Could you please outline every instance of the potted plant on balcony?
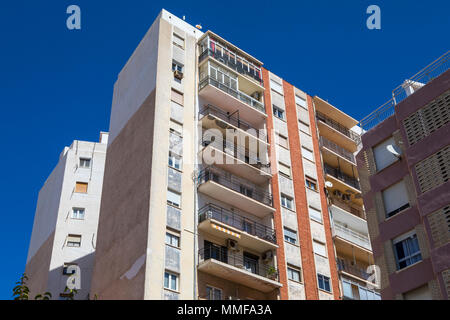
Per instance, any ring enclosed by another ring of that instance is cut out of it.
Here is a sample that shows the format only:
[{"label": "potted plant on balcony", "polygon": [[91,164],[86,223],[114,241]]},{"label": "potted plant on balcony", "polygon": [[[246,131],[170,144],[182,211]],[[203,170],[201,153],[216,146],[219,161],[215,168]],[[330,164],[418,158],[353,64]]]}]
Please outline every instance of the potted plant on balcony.
[{"label": "potted plant on balcony", "polygon": [[275,280],[277,275],[277,272],[275,267],[273,266],[269,266],[267,270],[267,277],[272,280]]}]

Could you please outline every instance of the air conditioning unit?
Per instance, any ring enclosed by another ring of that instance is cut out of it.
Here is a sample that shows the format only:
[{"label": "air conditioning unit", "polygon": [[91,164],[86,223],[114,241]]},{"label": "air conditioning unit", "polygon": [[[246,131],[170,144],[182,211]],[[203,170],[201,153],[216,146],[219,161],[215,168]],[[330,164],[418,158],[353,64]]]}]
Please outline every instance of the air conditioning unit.
[{"label": "air conditioning unit", "polygon": [[228,249],[232,250],[233,251],[239,251],[239,250],[238,246],[237,241],[236,241],[232,239],[227,239],[227,245]]},{"label": "air conditioning unit", "polygon": [[273,252],[271,250],[264,252],[262,255],[262,259],[264,263],[268,263],[269,262],[273,259]]},{"label": "air conditioning unit", "polygon": [[175,70],[174,73],[174,77],[180,80],[184,79],[183,78],[183,72],[179,71],[180,70]]},{"label": "air conditioning unit", "polygon": [[342,195],[341,191],[337,190],[334,190],[333,192],[333,196],[334,195],[338,197],[341,197]]}]

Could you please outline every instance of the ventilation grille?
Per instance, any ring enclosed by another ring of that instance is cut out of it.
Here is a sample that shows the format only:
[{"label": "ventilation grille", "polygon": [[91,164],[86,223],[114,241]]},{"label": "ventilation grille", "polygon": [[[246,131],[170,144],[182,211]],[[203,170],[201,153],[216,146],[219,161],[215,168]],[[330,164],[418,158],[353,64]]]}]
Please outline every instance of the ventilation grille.
[{"label": "ventilation grille", "polygon": [[411,115],[403,121],[409,144],[412,145],[418,142],[445,125],[450,122],[450,90],[449,90],[416,112]]},{"label": "ventilation grille", "polygon": [[433,213],[428,216],[428,221],[430,226],[432,239],[436,247],[440,247],[450,242],[450,205],[449,205]]},{"label": "ventilation grille", "polygon": [[450,172],[450,145],[449,145],[433,155],[417,163],[415,167],[420,187],[422,194],[437,187],[449,180]]}]

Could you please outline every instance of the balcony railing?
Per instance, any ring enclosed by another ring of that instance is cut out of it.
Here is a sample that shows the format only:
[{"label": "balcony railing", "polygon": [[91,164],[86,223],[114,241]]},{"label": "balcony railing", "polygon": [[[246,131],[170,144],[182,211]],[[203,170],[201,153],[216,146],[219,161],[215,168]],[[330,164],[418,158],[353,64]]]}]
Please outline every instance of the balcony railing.
[{"label": "balcony railing", "polygon": [[363,219],[366,219],[365,215],[364,210],[357,208],[354,207],[342,201],[338,198],[334,196],[331,196],[330,199],[332,204],[339,208],[356,216]]},{"label": "balcony railing", "polygon": [[257,100],[253,98],[242,92],[232,88],[216,80],[211,77],[206,77],[202,79],[199,85],[199,91],[200,91],[209,84],[219,89],[241,101],[253,108],[265,114],[265,109],[263,104]]},{"label": "balcony railing", "polygon": [[238,268],[253,274],[261,276],[267,278],[271,280],[278,281],[278,272],[276,268],[260,262],[260,261],[246,257],[241,253],[237,253],[222,247],[216,246],[210,246],[199,250],[199,262],[207,261],[208,260],[213,259],[221,262]]},{"label": "balcony railing", "polygon": [[253,184],[241,178],[239,178],[227,172],[214,167],[209,167],[199,172],[197,184],[200,185],[209,181],[212,181],[221,185],[227,188],[240,193],[247,197],[272,207],[272,195],[268,192],[259,187],[253,186]]},{"label": "balcony railing", "polygon": [[260,68],[252,65],[233,53],[226,49],[218,49],[216,45],[211,48],[207,49],[200,54],[199,59],[199,63],[200,63],[209,56],[220,62],[224,64],[235,71],[243,75],[248,76],[255,80],[262,86],[263,84],[262,76]]},{"label": "balcony railing", "polygon": [[324,167],[325,173],[330,175],[343,182],[361,191],[360,186],[360,185],[358,180],[347,175],[343,173],[338,169],[325,164]]},{"label": "balcony railing", "polygon": [[320,145],[334,152],[344,158],[353,163],[355,163],[355,158],[353,154],[349,151],[333,142],[321,136],[320,139]]},{"label": "balcony railing", "polygon": [[447,52],[407,80],[392,91],[392,98],[360,121],[359,125],[363,130],[368,131],[386,119],[394,114],[395,105],[422,87],[449,69],[450,51]]},{"label": "balcony railing", "polygon": [[360,136],[356,133],[350,130],[338,122],[330,118],[324,114],[318,111],[316,111],[316,116],[318,120],[328,125],[341,133],[354,141],[356,142],[354,143],[359,143],[360,139]]},{"label": "balcony railing", "polygon": [[366,270],[358,266],[354,265],[349,261],[345,259],[338,258],[337,261],[337,266],[339,271],[343,271],[362,279],[366,280],[370,278],[370,274],[366,272]]},{"label": "balcony railing", "polygon": [[273,229],[253,220],[246,217],[240,215],[234,212],[229,211],[219,206],[211,204],[208,204],[199,210],[199,223],[209,219],[213,219],[245,232],[249,234],[270,242],[276,244],[276,237],[275,232]]},{"label": "balcony railing", "polygon": [[220,139],[214,140],[215,136],[207,133],[202,136],[201,142],[204,147],[212,146],[228,155],[240,160],[268,174],[271,174],[270,163],[263,164],[260,158],[258,157],[257,150],[255,152],[251,152],[244,147],[236,145],[230,141]]},{"label": "balcony railing", "polygon": [[371,250],[371,245],[369,237],[365,235],[348,228],[341,224],[336,222],[334,222],[334,231],[335,235],[340,237],[348,241],[360,246],[369,250]]},{"label": "balcony railing", "polygon": [[241,129],[246,132],[255,137],[267,142],[267,135],[261,130],[255,128],[246,122],[242,120],[238,117],[232,115],[218,108],[211,105],[207,105],[199,112],[203,116],[212,115],[220,119],[229,124]]}]

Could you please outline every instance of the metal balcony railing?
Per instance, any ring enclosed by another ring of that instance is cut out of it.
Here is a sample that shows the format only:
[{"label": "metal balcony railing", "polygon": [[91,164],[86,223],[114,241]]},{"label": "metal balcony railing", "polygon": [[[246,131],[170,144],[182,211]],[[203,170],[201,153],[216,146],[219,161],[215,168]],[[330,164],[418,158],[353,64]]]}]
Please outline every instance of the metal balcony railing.
[{"label": "metal balcony railing", "polygon": [[365,215],[364,210],[357,208],[345,202],[334,196],[331,196],[330,199],[331,203],[337,207],[356,216],[365,220],[366,220],[366,216]]},{"label": "metal balcony railing", "polygon": [[339,223],[335,222],[333,224],[334,234],[348,241],[358,245],[369,250],[371,250],[371,245],[369,237],[365,235],[355,231]]},{"label": "metal balcony railing", "polygon": [[447,52],[400,85],[392,91],[392,98],[374,111],[362,119],[359,123],[359,127],[366,131],[368,131],[395,113],[395,105],[399,103],[408,96],[412,94],[449,69],[450,51]]},{"label": "metal balcony railing", "polygon": [[272,194],[266,191],[261,188],[255,186],[250,182],[244,179],[235,176],[227,172],[211,166],[201,171],[198,176],[197,184],[200,185],[209,181],[212,181],[221,185],[227,188],[240,193],[247,197],[272,207]]},{"label": "metal balcony railing", "polygon": [[215,45],[214,49],[210,48],[202,52],[199,57],[199,63],[200,63],[209,56],[220,62],[224,64],[235,71],[243,75],[248,76],[256,81],[259,85],[263,86],[262,74],[260,69],[247,62],[243,64],[243,60],[239,57],[237,57],[233,54],[229,54],[228,51],[222,50],[217,50]]},{"label": "metal balcony railing", "polygon": [[232,88],[216,80],[211,77],[206,77],[200,81],[199,87],[199,91],[200,91],[209,84],[219,89],[241,101],[253,108],[265,114],[265,109],[263,104],[257,100],[238,90]]},{"label": "metal balcony railing", "polygon": [[267,142],[267,137],[266,133],[262,130],[257,129],[252,126],[246,122],[242,120],[237,116],[230,115],[230,114],[212,105],[208,104],[199,112],[202,116],[212,115],[220,119],[229,124],[241,129],[246,132],[255,137]]},{"label": "metal balcony railing", "polygon": [[324,114],[318,111],[316,111],[316,118],[320,121],[328,125],[343,134],[348,137],[354,141],[358,144],[360,140],[360,136],[356,133],[352,131],[338,122],[330,118]]},{"label": "metal balcony railing", "polygon": [[251,152],[244,147],[243,146],[239,146],[229,141],[219,139],[215,140],[215,135],[206,133],[202,136],[201,141],[202,146],[205,147],[211,146],[221,151],[254,167],[268,174],[271,174],[270,163],[263,163],[259,157],[257,151]]},{"label": "metal balcony railing", "polygon": [[234,252],[223,247],[217,246],[209,246],[199,250],[199,262],[207,261],[208,260],[213,259],[238,268],[253,274],[261,276],[267,278],[271,280],[278,281],[278,272],[276,267],[272,266],[262,263],[258,260],[253,259],[249,258],[238,252]]},{"label": "metal balcony railing", "polygon": [[358,180],[343,173],[338,169],[332,167],[325,163],[324,167],[325,173],[330,175],[343,182],[359,190],[361,190],[360,185]]},{"label": "metal balcony railing", "polygon": [[276,239],[275,230],[260,223],[246,217],[240,215],[234,212],[229,211],[219,206],[212,204],[208,204],[199,210],[199,223],[209,219],[213,219],[223,223],[257,237],[270,242],[276,244]]},{"label": "metal balcony railing", "polygon": [[339,271],[343,271],[348,273],[365,280],[369,279],[370,275],[370,274],[365,271],[367,270],[363,268],[353,264],[348,260],[339,258],[337,258],[337,266]]},{"label": "metal balcony railing", "polygon": [[353,154],[349,151],[333,142],[321,136],[320,139],[320,143],[321,147],[324,147],[332,151],[351,162],[355,164],[355,158]]}]

